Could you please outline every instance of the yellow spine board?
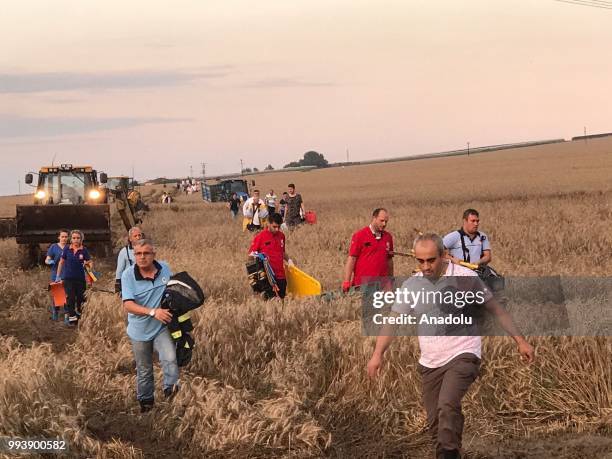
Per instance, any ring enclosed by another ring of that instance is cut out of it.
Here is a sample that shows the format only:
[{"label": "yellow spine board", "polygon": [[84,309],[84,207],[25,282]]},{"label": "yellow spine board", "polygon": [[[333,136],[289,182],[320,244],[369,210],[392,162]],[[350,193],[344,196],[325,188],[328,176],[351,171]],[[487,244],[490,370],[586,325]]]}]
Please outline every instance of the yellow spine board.
[{"label": "yellow spine board", "polygon": [[92,283],[97,281],[98,280],[94,273],[93,272],[89,267],[85,267],[86,275],[89,276],[90,282]]},{"label": "yellow spine board", "polygon": [[287,293],[288,293],[296,297],[313,296],[321,295],[322,291],[320,282],[315,279],[294,266],[286,266],[285,270],[287,279]]},{"label": "yellow spine board", "polygon": [[[247,232],[247,226],[252,222],[252,218],[244,217],[243,218],[242,226],[243,232]],[[267,225],[268,218],[266,217],[264,218],[260,218],[260,224],[262,229],[266,227]]]}]

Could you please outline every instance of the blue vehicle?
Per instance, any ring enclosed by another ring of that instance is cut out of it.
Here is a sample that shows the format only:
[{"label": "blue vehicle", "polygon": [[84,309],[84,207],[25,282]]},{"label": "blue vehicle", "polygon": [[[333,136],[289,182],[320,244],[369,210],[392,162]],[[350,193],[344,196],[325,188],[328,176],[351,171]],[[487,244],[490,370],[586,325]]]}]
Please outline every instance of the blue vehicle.
[{"label": "blue vehicle", "polygon": [[[247,180],[239,179],[227,179],[223,180],[205,182],[202,187],[202,196],[204,200],[211,202],[228,202],[233,193],[235,193],[244,201],[249,198],[249,186]],[[256,185],[254,181],[252,181],[252,186]]]}]

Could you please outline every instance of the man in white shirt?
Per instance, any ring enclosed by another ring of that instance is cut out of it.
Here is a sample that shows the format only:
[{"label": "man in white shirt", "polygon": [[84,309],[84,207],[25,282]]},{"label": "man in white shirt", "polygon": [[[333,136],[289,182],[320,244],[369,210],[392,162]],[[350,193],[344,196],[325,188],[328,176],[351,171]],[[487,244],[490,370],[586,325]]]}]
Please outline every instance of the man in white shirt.
[{"label": "man in white shirt", "polygon": [[[461,410],[461,400],[479,373],[481,350],[481,336],[422,336],[419,332],[419,345],[421,352],[419,368],[423,384],[423,400],[426,411],[431,434],[436,445],[436,458],[460,458],[461,441],[464,419]],[[436,283],[444,276],[462,277],[467,276],[477,279],[477,274],[466,268],[453,264],[449,260],[444,258],[444,246],[441,238],[434,234],[424,234],[416,239],[414,245],[415,256],[421,271],[415,275]],[[533,362],[535,357],[534,349],[518,332],[510,316],[483,285],[484,299],[484,307],[495,316],[500,325],[516,341],[521,358],[528,363]],[[390,329],[386,327],[381,334],[390,336],[378,336],[374,352],[367,366],[369,377],[375,377],[381,369],[385,352],[394,338]],[[396,303],[391,310],[398,315],[406,312],[403,308],[414,308],[414,305]],[[410,282],[411,278],[404,283],[404,287]]]},{"label": "man in white shirt", "polygon": [[247,199],[243,206],[243,213],[244,217],[243,226],[243,230],[256,231],[261,230],[268,215],[268,212],[264,200],[261,199],[259,190],[255,189],[253,192],[253,196]]},{"label": "man in white shirt", "polygon": [[277,203],[277,197],[275,194],[273,189],[271,189],[269,193],[265,196],[265,201],[269,215],[276,213]]}]

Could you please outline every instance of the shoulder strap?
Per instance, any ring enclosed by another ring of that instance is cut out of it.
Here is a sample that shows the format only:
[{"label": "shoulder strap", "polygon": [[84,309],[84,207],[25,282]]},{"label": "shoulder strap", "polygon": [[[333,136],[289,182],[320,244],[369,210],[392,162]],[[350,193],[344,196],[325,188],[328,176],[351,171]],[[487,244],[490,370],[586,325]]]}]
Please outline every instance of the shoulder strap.
[{"label": "shoulder strap", "polygon": [[129,252],[129,244],[125,246],[126,254],[130,267],[131,266],[133,265],[133,262],[130,257]]},{"label": "shoulder strap", "polygon": [[481,245],[481,253],[480,257],[481,259],[484,255],[484,248],[483,250],[484,244],[484,240],[486,240],[486,236],[482,235],[479,232],[477,233],[480,239]]},{"label": "shoulder strap", "polygon": [[465,233],[461,227],[458,231],[460,236],[461,245],[463,254],[464,261],[470,263],[470,254],[467,248],[464,240],[465,234]]}]

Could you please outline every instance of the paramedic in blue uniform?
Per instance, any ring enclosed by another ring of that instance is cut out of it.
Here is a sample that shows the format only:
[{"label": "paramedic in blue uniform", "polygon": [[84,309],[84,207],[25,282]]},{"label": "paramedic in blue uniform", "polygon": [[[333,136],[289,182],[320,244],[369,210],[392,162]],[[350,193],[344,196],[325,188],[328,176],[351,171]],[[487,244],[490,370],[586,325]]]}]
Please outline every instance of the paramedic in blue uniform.
[{"label": "paramedic in blue uniform", "polygon": [[136,392],[142,413],[152,409],[154,405],[154,394],[153,351],[157,351],[163,374],[163,391],[166,398],[172,397],[178,389],[179,373],[174,342],[166,326],[173,319],[170,310],[160,308],[163,293],[172,273],[166,263],[155,260],[155,248],[151,240],[139,239],[133,244],[135,263],[123,272],[121,281],[123,305],[128,315],[127,334],[131,341],[137,371]]},{"label": "paramedic in blue uniform", "polygon": [[66,297],[66,317],[65,322],[72,326],[77,325],[83,303],[86,286],[85,273],[85,266],[93,270],[93,263],[87,248],[83,246],[84,234],[79,230],[72,230],[69,237],[70,245],[67,244],[64,248],[57,268],[56,281],[63,280]]},{"label": "paramedic in blue uniform", "polygon": [[483,267],[489,263],[492,259],[490,241],[488,236],[483,232],[479,230],[480,219],[478,211],[470,208],[464,211],[462,227],[458,230],[453,231],[444,236],[443,240],[445,248],[448,250],[448,258],[457,264],[461,261],[463,261]]},{"label": "paramedic in blue uniform", "polygon": [[[58,242],[50,245],[46,253],[45,264],[51,266],[51,282],[53,283],[57,281],[57,269],[64,249],[68,243],[69,235],[69,231],[65,229],[61,229],[58,233]],[[55,305],[52,298],[51,309],[51,320],[58,320],[58,309]]]},{"label": "paramedic in blue uniform", "polygon": [[115,284],[115,292],[121,292],[121,275],[125,270],[134,264],[133,245],[136,241],[144,238],[144,234],[140,228],[134,225],[128,232],[128,244],[119,251],[117,261]]}]

